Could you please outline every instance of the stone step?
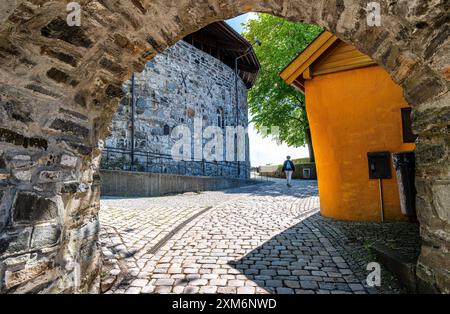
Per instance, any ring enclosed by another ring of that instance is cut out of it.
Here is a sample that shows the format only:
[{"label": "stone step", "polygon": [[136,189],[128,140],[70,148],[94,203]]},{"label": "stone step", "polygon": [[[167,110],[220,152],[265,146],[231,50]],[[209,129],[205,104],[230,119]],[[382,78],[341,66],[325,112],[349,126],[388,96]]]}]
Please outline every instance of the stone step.
[{"label": "stone step", "polygon": [[417,292],[416,265],[416,261],[402,254],[397,250],[391,248],[381,243],[377,242],[370,246],[371,253],[375,255],[378,262],[379,262],[389,270],[400,282],[403,285],[412,293]]}]

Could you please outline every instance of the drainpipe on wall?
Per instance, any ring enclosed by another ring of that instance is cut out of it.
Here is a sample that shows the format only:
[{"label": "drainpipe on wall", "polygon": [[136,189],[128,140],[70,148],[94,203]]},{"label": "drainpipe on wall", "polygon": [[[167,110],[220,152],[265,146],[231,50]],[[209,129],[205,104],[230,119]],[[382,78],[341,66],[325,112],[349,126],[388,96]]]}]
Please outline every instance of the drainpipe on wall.
[{"label": "drainpipe on wall", "polygon": [[[241,55],[235,58],[235,93],[236,113],[236,128],[238,127],[239,123],[239,107],[238,86],[238,60],[246,56],[251,52],[253,48],[253,44],[251,44],[251,46]],[[236,132],[235,149],[235,153],[236,159],[238,159],[238,153],[237,149],[238,145],[237,141],[238,137]],[[238,179],[240,176],[240,162],[241,161],[237,160],[238,173]],[[258,39],[254,42],[260,46],[261,46],[261,43]]]},{"label": "drainpipe on wall", "polygon": [[[252,50],[252,47],[249,47],[245,52],[245,53],[235,58],[235,93],[236,113],[236,129],[239,125],[239,105],[238,84],[238,60],[244,57],[249,54]],[[238,145],[237,141],[238,137],[236,132],[235,149],[235,154],[237,162],[238,172],[237,170],[238,175],[238,179],[240,176],[240,162],[238,159],[238,153],[237,149]]]},{"label": "drainpipe on wall", "polygon": [[132,76],[131,93],[131,145],[131,171],[135,171],[135,162],[134,158],[135,154],[135,75],[133,72]]},{"label": "drainpipe on wall", "polygon": [[[247,54],[248,52],[245,53],[245,54],[236,58],[235,59],[235,103],[236,113],[235,117],[236,121],[235,123],[237,128],[239,124],[239,107],[238,86],[238,59],[239,59]],[[236,134],[235,147],[235,155],[237,162],[237,176],[239,179],[240,175],[240,163],[238,159],[238,153],[237,149],[238,145],[237,140],[237,136]]]}]

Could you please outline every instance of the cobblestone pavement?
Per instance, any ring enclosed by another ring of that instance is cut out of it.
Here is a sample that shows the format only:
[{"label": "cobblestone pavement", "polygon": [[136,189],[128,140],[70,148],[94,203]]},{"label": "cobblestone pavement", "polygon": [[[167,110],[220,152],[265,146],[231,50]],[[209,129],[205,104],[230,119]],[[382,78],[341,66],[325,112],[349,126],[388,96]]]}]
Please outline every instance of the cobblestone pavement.
[{"label": "cobblestone pavement", "polygon": [[[366,265],[373,260],[367,249],[367,244],[379,240],[393,244],[404,239],[415,255],[419,233],[416,225],[404,223],[388,224],[339,222],[319,216],[319,200],[316,181],[295,181],[293,188],[287,189],[283,180],[271,180],[271,182],[224,191],[205,192],[153,198],[123,199],[102,199],[100,215],[102,225],[101,242],[104,258],[102,288],[105,293],[243,293],[253,294],[278,293],[284,294],[327,293],[401,293],[398,283],[386,271],[382,272],[382,288],[368,288],[365,283],[367,274]],[[406,246],[400,242],[396,246]]]}]

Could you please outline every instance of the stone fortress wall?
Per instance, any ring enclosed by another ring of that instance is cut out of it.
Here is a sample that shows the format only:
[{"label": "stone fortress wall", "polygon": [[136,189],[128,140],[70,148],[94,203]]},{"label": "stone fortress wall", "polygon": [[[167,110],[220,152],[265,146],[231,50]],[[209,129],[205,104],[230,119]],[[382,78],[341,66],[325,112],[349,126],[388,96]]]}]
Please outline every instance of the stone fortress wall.
[{"label": "stone fortress wall", "polygon": [[[225,126],[236,126],[235,91],[235,71],[217,59],[182,40],[147,63],[143,72],[135,75],[135,135],[135,164],[136,170],[160,173],[168,173],[192,175],[219,176],[249,178],[249,156],[248,137],[246,137],[246,162],[239,162],[240,171],[238,176],[238,163],[234,161],[226,162],[203,162],[196,158],[193,162],[175,161],[170,158],[172,147],[176,140],[171,135],[173,129],[180,125],[187,125],[194,133],[194,119],[202,119],[203,130],[209,126],[219,126],[223,128],[224,140],[224,157],[227,152]],[[126,95],[122,100],[112,122],[111,134],[104,143],[106,147],[130,152],[132,136],[131,79],[122,85]],[[131,154],[111,150],[109,153],[104,153],[102,163],[104,168],[126,170],[130,169]],[[243,81],[238,77],[239,125],[247,129],[248,123],[247,90]],[[209,140],[203,138],[203,146]],[[192,152],[194,152],[194,140],[192,140]]]}]

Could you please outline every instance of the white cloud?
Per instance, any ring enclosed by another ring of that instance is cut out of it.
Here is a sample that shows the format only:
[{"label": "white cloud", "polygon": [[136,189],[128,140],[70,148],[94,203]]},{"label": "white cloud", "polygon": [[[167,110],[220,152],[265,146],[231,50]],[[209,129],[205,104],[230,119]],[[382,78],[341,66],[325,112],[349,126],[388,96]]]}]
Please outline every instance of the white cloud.
[{"label": "white cloud", "polygon": [[270,164],[281,164],[289,154],[293,159],[309,157],[309,153],[306,146],[298,148],[290,147],[286,145],[278,145],[276,141],[269,137],[264,138],[258,133],[253,124],[249,124],[249,129],[250,152],[251,166],[258,166]]},{"label": "white cloud", "polygon": [[246,22],[247,22],[253,19],[258,19],[258,17],[257,13],[251,12],[253,13],[247,13],[246,16]]},{"label": "white cloud", "polygon": [[[250,20],[254,20],[259,18],[258,17],[257,13],[255,13],[251,12],[253,13],[248,13],[243,15],[244,21],[243,23],[245,24],[249,22]],[[246,29],[244,25],[243,27],[242,27],[244,31]]]}]

